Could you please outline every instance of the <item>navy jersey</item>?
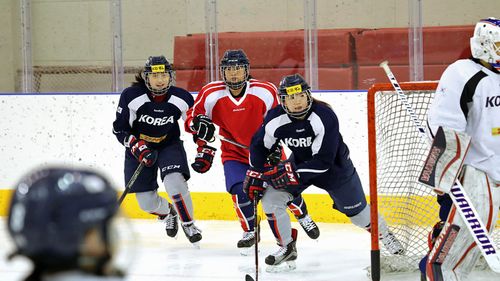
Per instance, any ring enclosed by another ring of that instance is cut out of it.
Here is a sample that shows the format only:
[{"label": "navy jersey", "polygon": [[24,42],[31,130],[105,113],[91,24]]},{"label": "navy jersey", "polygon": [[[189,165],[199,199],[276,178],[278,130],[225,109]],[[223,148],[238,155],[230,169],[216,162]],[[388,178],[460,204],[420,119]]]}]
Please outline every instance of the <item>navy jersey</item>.
[{"label": "navy jersey", "polygon": [[186,111],[194,105],[194,100],[191,94],[184,89],[172,86],[168,89],[167,96],[165,100],[161,102],[154,102],[149,95],[149,91],[144,85],[134,85],[125,89],[121,94],[116,114],[116,119],[113,124],[113,132],[120,143],[124,144],[124,142],[129,135],[133,135],[148,142],[152,148],[158,149],[179,140],[180,132],[178,121],[181,117],[185,120],[186,116]]},{"label": "navy jersey", "polygon": [[297,168],[296,172],[298,173],[303,183],[310,184],[313,179],[322,176],[334,176],[339,179],[343,177],[350,177],[353,173],[353,166],[349,159],[349,151],[340,134],[337,116],[329,106],[315,100],[311,109],[305,119],[301,120],[289,117],[281,106],[276,107],[269,111],[262,126],[253,137],[250,149],[250,163],[256,170],[263,170],[267,155],[269,155],[271,147],[277,142],[281,141],[291,150],[293,160]]}]

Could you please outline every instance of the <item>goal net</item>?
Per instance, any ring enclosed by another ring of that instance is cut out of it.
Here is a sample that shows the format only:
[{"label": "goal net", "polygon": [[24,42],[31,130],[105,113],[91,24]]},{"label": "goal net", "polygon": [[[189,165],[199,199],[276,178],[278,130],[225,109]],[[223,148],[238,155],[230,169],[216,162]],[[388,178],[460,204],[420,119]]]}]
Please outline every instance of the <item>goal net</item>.
[{"label": "goal net", "polygon": [[[69,65],[67,66],[34,66],[32,71],[33,85],[33,92],[111,92],[113,80],[111,66],[76,65]],[[124,84],[129,85],[134,79],[135,75],[141,71],[142,67],[126,67],[124,69]],[[20,71],[18,73],[19,77],[25,74]]]},{"label": "goal net", "polygon": [[[415,126],[403,105],[399,102],[397,94],[390,83],[374,84],[368,91],[368,112],[370,171],[370,192],[372,207],[378,207],[378,211],[386,220],[391,230],[401,242],[405,248],[406,252],[403,256],[389,254],[381,245],[380,250],[380,267],[379,272],[405,272],[418,270],[418,264],[420,260],[428,251],[427,238],[429,231],[438,220],[438,207],[435,194],[427,187],[417,182],[418,175],[425,160],[428,150],[427,144],[423,143]],[[428,108],[432,100],[437,86],[437,82],[411,82],[400,84],[415,112],[419,119],[425,124]],[[498,226],[493,235],[496,245],[500,245],[500,230]],[[376,243],[373,238],[372,245]],[[372,268],[372,272],[378,269]]]}]

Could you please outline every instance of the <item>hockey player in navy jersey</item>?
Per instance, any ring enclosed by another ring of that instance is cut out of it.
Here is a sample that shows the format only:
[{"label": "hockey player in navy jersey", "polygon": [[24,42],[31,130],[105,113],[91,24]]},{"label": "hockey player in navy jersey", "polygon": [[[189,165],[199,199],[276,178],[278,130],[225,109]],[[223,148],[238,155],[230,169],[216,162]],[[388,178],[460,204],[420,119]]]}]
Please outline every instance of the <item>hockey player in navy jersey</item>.
[{"label": "hockey player in navy jersey", "polygon": [[[470,41],[472,58],[458,60],[449,66],[442,75],[437,88],[435,96],[428,113],[428,133],[433,139],[439,127],[468,135],[471,139],[469,149],[463,160],[463,168],[458,174],[459,179],[487,229],[491,232],[495,229],[500,202],[500,76],[499,70],[500,66],[500,19],[488,18],[479,21],[475,26],[474,33]],[[440,206],[439,216],[441,221],[437,223],[429,236],[430,254],[420,261],[420,269],[422,273],[422,280],[445,281],[466,280],[481,254],[466,226],[452,202],[447,190],[438,187],[437,200]],[[449,235],[451,226],[459,229],[456,235]]]},{"label": "hockey player in navy jersey", "polygon": [[[130,192],[134,193],[141,209],[149,213],[153,214],[166,223],[167,236],[176,237],[178,229],[178,218],[180,219],[182,228],[191,243],[196,243],[202,239],[201,232],[194,224],[193,204],[187,184],[190,174],[183,142],[180,139],[180,132],[178,121],[181,118],[185,119],[187,110],[192,107],[194,101],[192,95],[185,90],[171,85],[173,77],[171,65],[164,56],[151,56],[147,60],[143,71],[136,76],[136,81],[122,92],[116,114],[116,119],[113,124],[113,132],[118,140],[125,148],[125,182],[129,181],[141,161],[146,165],[131,188]],[[158,171],[172,204],[157,194],[158,185],[157,181]]]},{"label": "hockey player in navy jersey", "polygon": [[8,231],[15,245],[14,253],[10,257],[21,256],[26,257],[33,265],[31,272],[24,281],[119,281],[124,280],[124,273],[116,267],[114,260],[117,247],[114,234],[113,222],[118,210],[117,194],[108,179],[99,173],[88,169],[52,166],[50,167],[37,168],[23,176],[17,184],[12,197],[9,210],[7,223]]},{"label": "hockey player in navy jersey", "polygon": [[[250,150],[250,168],[247,172],[244,188],[250,197],[262,196],[262,203],[267,219],[280,248],[277,252],[266,257],[265,261],[271,268],[286,261],[291,270],[295,267],[293,262],[297,257],[296,242],[297,231],[291,228],[290,219],[286,212],[286,203],[306,189],[309,185],[314,185],[326,191],[334,201],[333,208],[347,215],[353,224],[370,231],[370,212],[361,183],[355,168],[349,157],[349,150],[341,136],[337,117],[329,105],[312,97],[310,88],[302,76],[296,74],[283,77],[278,89],[281,105],[271,110],[266,117],[263,125],[252,138]],[[277,165],[269,172],[263,168],[272,145],[280,140],[293,152],[288,160]],[[400,243],[388,229],[385,221],[381,218],[381,240],[389,251],[394,254],[402,253],[403,249]]]}]

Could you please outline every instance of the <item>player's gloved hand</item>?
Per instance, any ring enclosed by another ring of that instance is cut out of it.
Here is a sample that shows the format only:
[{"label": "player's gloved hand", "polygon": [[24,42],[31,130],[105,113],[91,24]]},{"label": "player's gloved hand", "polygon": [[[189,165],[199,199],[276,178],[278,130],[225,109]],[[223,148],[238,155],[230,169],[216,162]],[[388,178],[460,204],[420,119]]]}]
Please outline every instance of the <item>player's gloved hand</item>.
[{"label": "player's gloved hand", "polygon": [[193,169],[193,170],[199,173],[205,173],[211,168],[215,154],[215,153],[217,149],[213,147],[206,145],[201,145],[203,146],[198,146],[197,151],[197,152],[194,163],[190,164]]},{"label": "player's gloved hand", "polygon": [[194,116],[192,123],[192,129],[195,131],[197,138],[207,142],[212,142],[214,141],[215,127],[213,123],[208,116],[199,114],[201,115]]},{"label": "player's gloved hand", "polygon": [[276,146],[268,156],[267,156],[265,164],[269,166],[275,166],[282,161],[282,157],[283,153],[282,150],[282,146],[278,143]]},{"label": "player's gloved hand", "polygon": [[129,148],[132,155],[140,162],[144,162],[146,167],[151,167],[156,162],[157,158],[157,151],[150,148],[149,147],[146,141],[138,139],[131,134],[125,142],[125,146]]},{"label": "player's gloved hand", "polygon": [[296,168],[293,162],[286,161],[278,164],[271,170],[265,172],[266,179],[269,185],[276,189],[281,189],[292,186],[296,186],[300,185],[300,180],[299,175],[295,172]]},{"label": "player's gloved hand", "polygon": [[264,184],[264,174],[255,170],[251,168],[247,170],[245,179],[243,185],[243,190],[251,200],[254,200],[255,196],[260,199],[260,197],[261,199],[266,188]]}]

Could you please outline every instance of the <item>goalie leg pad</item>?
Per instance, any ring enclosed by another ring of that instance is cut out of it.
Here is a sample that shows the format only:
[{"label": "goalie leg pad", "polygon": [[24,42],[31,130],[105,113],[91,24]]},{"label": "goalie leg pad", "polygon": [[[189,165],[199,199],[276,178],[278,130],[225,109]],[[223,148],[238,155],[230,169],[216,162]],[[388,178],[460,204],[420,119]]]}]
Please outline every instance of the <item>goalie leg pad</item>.
[{"label": "goalie leg pad", "polygon": [[[446,245],[446,235],[451,236],[450,231],[442,231],[429,255],[426,273],[429,280],[437,280],[435,269],[440,270],[444,280],[465,280],[479,258],[481,254],[480,249],[477,247],[471,234],[467,229],[466,223],[474,226],[474,221],[464,222],[461,217],[457,214],[456,206],[453,206],[446,222],[445,228],[455,225],[460,229],[451,245]],[[464,166],[463,186],[470,198],[486,228],[492,233],[495,226],[500,200],[498,189],[494,188],[489,182],[487,175],[483,172],[470,166]],[[494,242],[485,241],[482,245],[483,249]],[[436,261],[440,262],[440,268],[435,267]],[[447,249],[447,256],[445,253],[442,249]]]},{"label": "goalie leg pad", "polygon": [[420,174],[419,179],[420,182],[434,189],[438,194],[449,193],[462,167],[464,158],[467,153],[470,143],[470,136],[462,132],[458,132],[447,128],[439,127],[432,144],[423,168]]}]

